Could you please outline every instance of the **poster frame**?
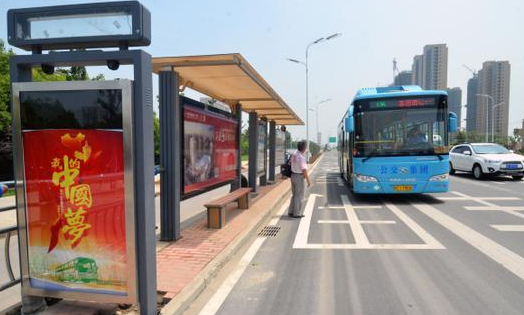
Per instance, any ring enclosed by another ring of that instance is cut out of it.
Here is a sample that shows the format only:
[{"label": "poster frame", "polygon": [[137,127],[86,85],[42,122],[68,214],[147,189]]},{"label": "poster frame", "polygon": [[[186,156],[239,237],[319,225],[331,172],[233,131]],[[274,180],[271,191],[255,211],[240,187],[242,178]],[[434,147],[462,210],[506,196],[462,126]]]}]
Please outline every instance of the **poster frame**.
[{"label": "poster frame", "polygon": [[[181,109],[180,120],[181,128],[180,155],[180,174],[181,183],[180,188],[181,200],[185,200],[208,192],[215,189],[231,184],[237,181],[237,178],[217,183],[198,190],[187,193],[184,192],[185,185],[184,170],[184,159],[185,137],[184,138],[185,130],[184,119],[186,106],[195,110],[201,111],[208,114],[218,116],[221,118],[230,120],[238,126],[238,120],[236,119],[236,115],[211,106],[209,106],[203,103],[181,95],[180,98]],[[235,154],[238,154],[238,148],[240,144],[240,140],[238,137],[237,140]],[[237,156],[237,160],[242,157]]]},{"label": "poster frame", "polygon": [[[16,163],[14,171],[15,179],[19,248],[22,285],[22,296],[38,296],[107,303],[116,303],[137,304],[138,300],[136,232],[135,225],[135,185],[134,166],[133,107],[133,81],[125,79],[118,80],[96,81],[37,82],[15,82],[11,84],[13,113],[13,154],[21,159],[23,163]],[[127,295],[123,296],[111,294],[79,292],[71,291],[48,290],[31,287],[29,274],[28,235],[27,228],[25,182],[21,121],[20,92],[92,90],[109,90],[107,89],[122,90],[122,132],[123,140],[125,215],[126,235],[126,248],[127,262],[126,266],[127,284]]]}]

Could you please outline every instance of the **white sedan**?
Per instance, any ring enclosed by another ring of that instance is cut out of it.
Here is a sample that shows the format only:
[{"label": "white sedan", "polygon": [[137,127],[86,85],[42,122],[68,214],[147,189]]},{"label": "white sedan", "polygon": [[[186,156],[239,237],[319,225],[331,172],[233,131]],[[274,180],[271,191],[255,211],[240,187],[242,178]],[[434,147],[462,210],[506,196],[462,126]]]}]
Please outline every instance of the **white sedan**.
[{"label": "white sedan", "polygon": [[516,154],[500,145],[492,143],[467,143],[454,146],[450,151],[449,155],[450,161],[450,174],[454,174],[457,171],[462,171],[471,172],[476,179],[480,179],[485,175],[510,175],[516,180],[521,180],[524,176],[524,156]]}]

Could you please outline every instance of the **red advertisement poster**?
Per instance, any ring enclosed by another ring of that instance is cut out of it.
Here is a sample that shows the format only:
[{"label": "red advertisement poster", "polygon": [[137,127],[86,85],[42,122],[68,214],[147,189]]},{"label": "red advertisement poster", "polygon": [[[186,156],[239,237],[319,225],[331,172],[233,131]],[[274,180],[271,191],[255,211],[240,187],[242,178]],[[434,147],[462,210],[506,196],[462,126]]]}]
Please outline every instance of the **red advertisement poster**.
[{"label": "red advertisement poster", "polygon": [[126,295],[128,291],[126,243],[123,138],[122,131],[69,129],[55,130],[45,130],[23,131],[23,139],[28,246],[30,283],[32,287],[40,289]]},{"label": "red advertisement poster", "polygon": [[227,181],[235,179],[236,175],[237,151],[237,129],[238,123],[234,120],[221,117],[219,115],[206,112],[186,106],[184,112],[184,194],[202,190],[214,185]]}]

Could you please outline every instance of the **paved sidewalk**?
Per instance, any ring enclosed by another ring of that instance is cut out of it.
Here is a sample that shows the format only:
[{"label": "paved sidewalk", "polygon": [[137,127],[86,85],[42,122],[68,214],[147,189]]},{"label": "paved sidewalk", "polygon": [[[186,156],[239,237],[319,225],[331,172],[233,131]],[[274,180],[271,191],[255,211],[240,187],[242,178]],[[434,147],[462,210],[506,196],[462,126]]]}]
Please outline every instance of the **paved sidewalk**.
[{"label": "paved sidewalk", "polygon": [[207,229],[207,219],[202,219],[181,231],[182,238],[178,241],[174,242],[159,250],[157,254],[157,291],[165,293],[164,300],[172,300],[167,306],[170,310],[163,310],[162,314],[172,314],[182,311],[188,302],[185,295],[198,294],[208,280],[219,268],[235,251],[228,248],[244,238],[250,232],[255,233],[254,229],[259,229],[258,225],[263,223],[263,219],[285,198],[290,189],[290,180],[278,180],[277,184],[259,187],[259,195],[253,199],[249,210],[236,210],[236,204],[231,204],[227,211],[227,225],[221,230]]}]

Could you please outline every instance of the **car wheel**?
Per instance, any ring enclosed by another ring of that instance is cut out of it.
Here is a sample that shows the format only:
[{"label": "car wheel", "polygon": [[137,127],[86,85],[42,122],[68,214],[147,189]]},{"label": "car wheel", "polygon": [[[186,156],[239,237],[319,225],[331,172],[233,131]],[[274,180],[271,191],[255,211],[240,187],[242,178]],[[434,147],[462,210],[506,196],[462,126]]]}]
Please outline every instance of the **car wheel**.
[{"label": "car wheel", "polygon": [[454,175],[456,172],[456,171],[453,167],[452,163],[450,161],[449,166],[449,173],[450,175]]},{"label": "car wheel", "polygon": [[475,166],[473,168],[473,176],[478,180],[482,179],[483,175],[483,172],[481,166],[479,164],[475,164]]},{"label": "car wheel", "polygon": [[522,180],[524,177],[524,175],[516,175],[511,177],[515,180]]}]

